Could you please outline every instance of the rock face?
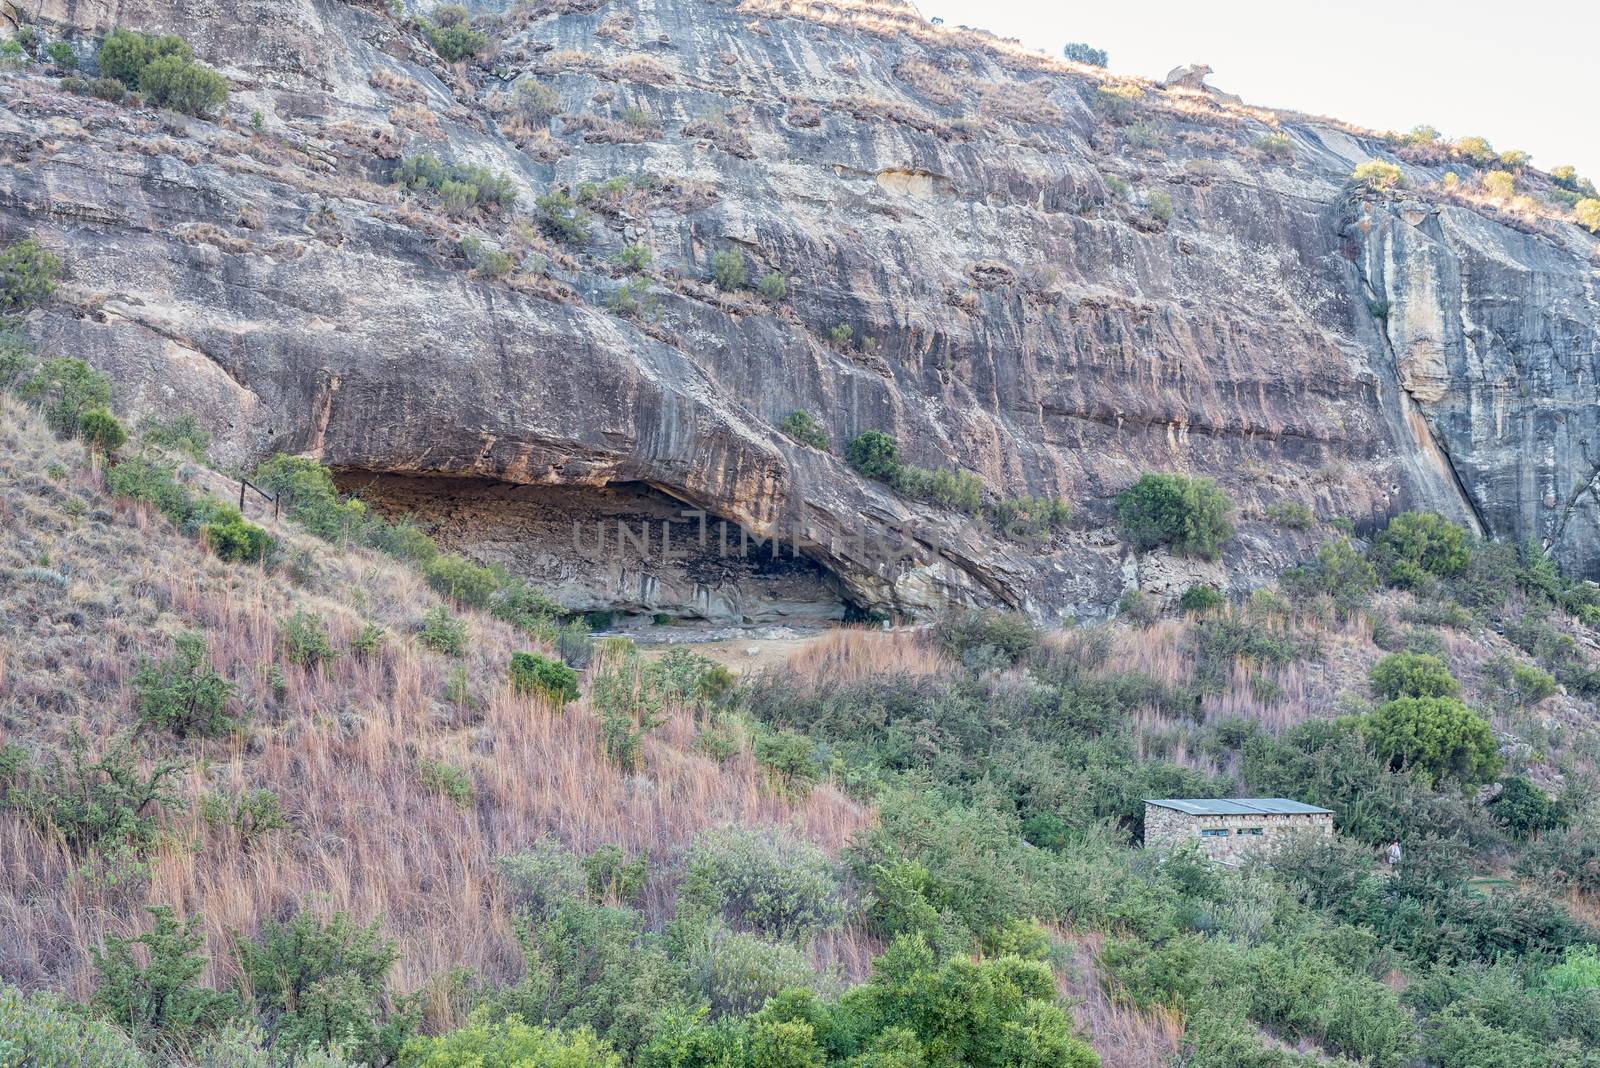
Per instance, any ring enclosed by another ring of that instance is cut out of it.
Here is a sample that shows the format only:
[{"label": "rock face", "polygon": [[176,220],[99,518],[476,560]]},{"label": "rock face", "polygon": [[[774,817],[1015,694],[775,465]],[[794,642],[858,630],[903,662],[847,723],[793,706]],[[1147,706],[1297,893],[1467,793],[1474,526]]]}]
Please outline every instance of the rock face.
[{"label": "rock face", "polygon": [[[601,492],[650,493],[792,544],[813,564],[799,614],[836,614],[844,605],[920,614],[951,600],[1019,606],[1042,616],[1104,613],[1133,579],[1108,528],[1113,496],[1146,469],[1215,477],[1240,505],[1241,530],[1224,561],[1230,583],[1247,588],[1317,542],[1264,519],[1282,501],[1368,524],[1404,507],[1435,508],[1494,537],[1543,540],[1570,570],[1600,574],[1599,301],[1593,237],[1555,218],[1526,223],[1453,196],[1360,194],[1347,180],[1355,164],[1388,155],[1381,141],[1338,126],[1148,87],[1111,95],[1091,76],[978,34],[926,26],[910,7],[661,0],[480,0],[472,6],[497,45],[489,59],[448,67],[383,4],[312,0],[20,0],[24,17],[83,46],[113,25],[182,33],[234,83],[229,120],[220,125],[68,95],[39,74],[0,75],[0,238],[36,235],[67,264],[58,298],[28,322],[39,345],[113,371],[128,411],[198,414],[217,435],[216,458],[244,464],[275,450],[305,451],[346,472],[347,485],[403,475],[407,500],[465,552],[529,562],[544,549],[515,550],[517,514],[484,485],[556,487],[580,516],[608,506]],[[910,463],[975,471],[993,496],[1058,495],[1075,505],[1075,528],[1044,545],[1006,541],[984,522],[908,500],[852,472],[839,456],[850,437],[875,428],[893,433]],[[746,587],[692,563],[666,577],[620,564],[568,599],[585,608],[626,585],[629,608],[733,617],[787,598],[786,585]],[[426,153],[503,172],[519,191],[515,210],[450,216],[431,193],[402,194],[391,179],[400,157]],[[536,197],[571,189],[595,212],[589,241],[566,245],[537,233]],[[788,279],[783,300],[709,283],[713,255],[740,252],[751,281],[772,272]],[[520,269],[504,278],[480,277],[459,247],[466,236],[509,253]],[[796,409],[823,423],[835,451],[800,446],[777,428]],[[634,242],[652,250],[647,283],[630,282],[617,254]],[[516,86],[530,82],[555,97],[517,114]],[[1429,189],[1445,168],[1406,164],[1411,189]],[[1266,133],[1284,134],[1291,152],[1260,147]]]}]

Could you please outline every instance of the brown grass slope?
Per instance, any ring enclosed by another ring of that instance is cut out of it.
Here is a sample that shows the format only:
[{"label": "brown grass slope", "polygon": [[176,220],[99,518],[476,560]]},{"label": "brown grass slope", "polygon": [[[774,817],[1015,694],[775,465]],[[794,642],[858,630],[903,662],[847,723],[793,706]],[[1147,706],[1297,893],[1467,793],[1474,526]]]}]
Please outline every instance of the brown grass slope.
[{"label": "brown grass slope", "polygon": [[[469,652],[455,661],[419,646],[413,635],[423,613],[441,603],[412,570],[366,550],[332,548],[285,524],[251,515],[285,543],[289,565],[272,570],[223,563],[149,509],[113,502],[80,445],[57,442],[37,419],[8,399],[0,403],[0,740],[41,755],[80,729],[99,753],[127,734],[144,760],[183,758],[178,805],[162,814],[169,831],[146,865],[124,864],[109,873],[86,869],[59,837],[4,811],[0,820],[0,976],[25,988],[54,987],[82,999],[94,983],[89,951],[108,933],[129,935],[145,925],[143,904],[173,904],[182,915],[203,914],[214,984],[232,983],[231,940],[302,906],[347,910],[362,923],[379,917],[402,953],[395,975],[399,990],[420,990],[459,966],[502,980],[520,969],[512,928],[493,879],[493,860],[550,834],[583,851],[606,843],[668,859],[704,827],[733,823],[783,825],[832,850],[870,820],[870,811],[826,784],[800,799],[773,790],[746,751],[721,766],[689,749],[698,727],[682,708],[648,739],[640,771],[626,774],[605,760],[596,723],[584,700],[561,711],[511,693],[504,676],[511,652],[529,648],[529,638],[496,620],[468,612]],[[188,742],[137,726],[132,680],[140,659],[170,656],[172,635],[202,629],[214,669],[236,682],[249,727],[229,738]],[[385,627],[389,638],[377,653],[305,671],[286,658],[278,624],[299,609],[322,616],[339,651],[368,622]],[[201,798],[259,788],[275,791],[292,827],[248,849],[235,832],[206,824]],[[475,794],[464,808],[426,789],[417,772],[422,760],[443,760],[470,772]],[[671,887],[652,887],[652,912],[667,908]],[[445,697],[452,681],[465,677],[466,701]],[[829,945],[820,954],[855,953],[848,945]]]}]

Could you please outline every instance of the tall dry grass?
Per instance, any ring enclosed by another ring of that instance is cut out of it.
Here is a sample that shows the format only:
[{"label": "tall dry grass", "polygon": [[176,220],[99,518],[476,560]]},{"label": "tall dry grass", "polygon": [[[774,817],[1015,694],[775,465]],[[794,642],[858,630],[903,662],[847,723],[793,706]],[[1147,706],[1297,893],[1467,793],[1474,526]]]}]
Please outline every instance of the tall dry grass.
[{"label": "tall dry grass", "polygon": [[[825,783],[803,798],[774,789],[746,752],[720,765],[690,750],[698,729],[689,710],[669,707],[666,723],[647,740],[640,769],[625,773],[606,760],[595,717],[584,699],[562,710],[512,694],[504,678],[511,652],[531,647],[527,637],[494,619],[467,612],[470,652],[454,661],[421,647],[412,636],[422,615],[440,602],[413,571],[367,551],[326,546],[285,525],[271,525],[294,565],[274,570],[223,564],[152,512],[110,502],[76,446],[59,442],[8,400],[0,410],[0,507],[10,534],[0,542],[0,665],[0,744],[19,744],[39,756],[79,728],[99,752],[135,729],[133,675],[141,658],[169,656],[173,633],[203,630],[214,668],[241,685],[235,711],[250,714],[248,728],[229,738],[190,742],[150,731],[131,736],[146,762],[178,756],[189,763],[164,818],[169,832],[144,864],[96,874],[54,834],[0,812],[0,980],[86,997],[94,981],[89,953],[108,934],[136,934],[146,923],[143,905],[162,903],[203,918],[213,984],[233,981],[232,941],[300,908],[344,909],[360,922],[379,919],[400,950],[395,986],[410,992],[462,966],[492,981],[515,978],[521,961],[494,875],[494,859],[552,833],[577,851],[609,843],[668,862],[705,828],[732,823],[781,826],[834,851],[871,820],[871,811]],[[260,788],[276,793],[292,826],[252,848],[201,818],[202,797]],[[286,659],[279,622],[301,608],[324,618],[339,658],[312,671]],[[429,792],[417,774],[421,760],[445,761],[469,772],[475,791],[466,807]],[[847,931],[817,949],[819,960],[859,969],[867,947]],[[353,636],[369,621],[387,628],[388,641],[365,659],[347,652]],[[652,887],[646,911],[657,921],[672,904],[670,883]],[[450,692],[457,672],[465,674],[465,695]]]},{"label": "tall dry grass", "polygon": [[1057,975],[1058,990],[1071,1002],[1076,1022],[1100,1057],[1103,1068],[1168,1068],[1182,1043],[1184,1027],[1180,1014],[1170,1007],[1142,1010],[1115,999],[1107,991],[1106,977],[1098,959],[1104,936],[1093,932],[1063,936],[1072,951],[1068,964]]},{"label": "tall dry grass", "polygon": [[784,666],[787,678],[800,688],[811,689],[823,683],[849,685],[876,677],[901,675],[918,677],[946,673],[955,666],[929,641],[925,632],[919,629],[906,629],[891,631],[852,627],[833,630],[811,641],[791,655]]}]

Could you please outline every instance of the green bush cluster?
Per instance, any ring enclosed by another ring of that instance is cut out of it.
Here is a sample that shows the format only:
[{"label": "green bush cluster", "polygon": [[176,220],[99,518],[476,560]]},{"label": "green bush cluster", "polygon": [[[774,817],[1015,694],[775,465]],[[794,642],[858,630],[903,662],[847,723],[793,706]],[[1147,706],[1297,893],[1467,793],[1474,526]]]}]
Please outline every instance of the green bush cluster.
[{"label": "green bush cluster", "polygon": [[578,676],[574,670],[561,662],[533,653],[519,652],[512,655],[510,666],[510,681],[514,692],[525,695],[539,695],[561,706],[579,697]]},{"label": "green bush cluster", "polygon": [[431,20],[423,20],[421,24],[424,33],[441,58],[452,63],[477,56],[489,49],[490,41],[486,34],[473,27],[470,13],[464,5],[452,3],[442,5],[435,9]]},{"label": "green bush cluster", "polygon": [[1376,189],[1385,190],[1402,187],[1405,183],[1402,170],[1398,165],[1380,160],[1371,160],[1357,166],[1351,173],[1351,181]]},{"label": "green bush cluster", "polygon": [[226,103],[229,92],[228,81],[214,70],[196,61],[192,47],[183,38],[173,35],[153,36],[118,28],[102,44],[98,54],[98,61],[103,74],[120,82],[128,89],[140,91],[149,103],[197,117],[209,117],[218,113]]},{"label": "green bush cluster", "polygon": [[825,452],[830,451],[830,441],[826,429],[806,411],[797,410],[785,417],[780,424],[780,430],[787,436],[803,445]]},{"label": "green bush cluster", "polygon": [[424,154],[405,158],[395,171],[394,181],[408,190],[430,190],[437,194],[442,205],[456,214],[480,208],[488,209],[509,208],[515,204],[517,193],[514,181],[508,176],[496,173],[481,165],[445,163],[433,155]]},{"label": "green bush cluster", "polygon": [[169,730],[181,738],[192,735],[217,736],[232,729],[240,723],[238,716],[229,714],[228,707],[238,687],[212,669],[204,634],[188,632],[174,638],[176,656],[158,663],[143,658],[134,679],[135,708],[142,721],[160,729]]},{"label": "green bush cluster", "polygon": [[1124,539],[1141,551],[1165,545],[1178,555],[1217,559],[1223,546],[1233,538],[1232,503],[1212,481],[1179,475],[1147,474],[1118,496],[1116,504],[1117,521]]},{"label": "green bush cluster", "polygon": [[30,237],[8,244],[0,253],[0,314],[22,311],[44,302],[54,293],[61,268],[60,260]]},{"label": "green bush cluster", "polygon": [[536,198],[536,217],[541,229],[549,235],[571,244],[584,244],[590,239],[592,228],[592,215],[566,191],[559,189],[552,189]]}]

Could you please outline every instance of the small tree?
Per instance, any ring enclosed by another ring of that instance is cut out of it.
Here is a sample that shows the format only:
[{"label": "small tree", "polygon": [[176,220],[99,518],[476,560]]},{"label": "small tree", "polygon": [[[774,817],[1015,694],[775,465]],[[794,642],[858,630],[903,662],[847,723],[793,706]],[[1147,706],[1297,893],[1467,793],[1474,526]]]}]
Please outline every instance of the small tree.
[{"label": "small tree", "polygon": [[1434,655],[1400,652],[1385,657],[1372,667],[1369,676],[1374,693],[1379,699],[1450,697],[1458,696],[1461,688],[1441,659]]},{"label": "small tree", "polygon": [[1515,838],[1526,839],[1560,825],[1560,810],[1542,790],[1524,776],[1511,776],[1502,782],[1501,791],[1489,804],[1489,810],[1494,819],[1503,825]]},{"label": "small tree", "polygon": [[826,429],[807,412],[802,410],[793,412],[781,422],[780,429],[785,435],[806,446],[825,452],[829,450],[830,444]]},{"label": "small tree", "polygon": [[1224,493],[1210,480],[1189,478],[1181,475],[1147,474],[1117,497],[1116,514],[1124,538],[1140,551],[1167,544],[1178,555],[1215,559],[1235,533],[1231,518],[1232,505]]},{"label": "small tree", "polygon": [[1395,770],[1414,770],[1433,782],[1447,777],[1468,786],[1488,781],[1497,773],[1501,764],[1492,730],[1488,722],[1457,699],[1449,697],[1407,697],[1389,701],[1365,719],[1364,733],[1372,750]]},{"label": "small tree", "polygon": [[[90,950],[100,980],[90,1005],[100,1015],[121,1027],[142,1046],[186,1049],[199,1038],[217,1031],[238,1012],[236,997],[199,986],[199,979],[207,964],[200,952],[204,942],[197,915],[180,924],[171,906],[147,906],[155,924],[151,930],[133,940],[107,935],[104,945]],[[132,947],[143,946],[149,963],[141,967]]]},{"label": "small tree", "polygon": [[1385,161],[1371,160],[1356,167],[1351,174],[1351,181],[1377,189],[1385,190],[1404,186],[1404,177],[1400,166]]},{"label": "small tree", "polygon": [[885,480],[892,479],[899,466],[898,451],[895,441],[891,436],[880,431],[868,431],[859,435],[850,442],[847,448],[846,458],[851,467],[867,477]]},{"label": "small tree", "polygon": [[528,652],[516,652],[511,658],[509,675],[513,691],[519,694],[538,694],[562,705],[579,698],[578,676],[574,670],[561,662]]},{"label": "small tree", "polygon": [[98,452],[110,460],[127,440],[127,432],[119,421],[105,407],[97,407],[86,411],[80,419],[79,432],[91,452]]},{"label": "small tree", "polygon": [[1395,516],[1374,541],[1371,556],[1384,580],[1391,585],[1412,588],[1429,585],[1429,577],[1452,577],[1465,571],[1471,560],[1469,536],[1465,530],[1435,513],[1408,512]]},{"label": "small tree", "polygon": [[0,252],[0,313],[24,309],[43,302],[54,292],[60,268],[59,259],[30,238],[13,243]]},{"label": "small tree", "polygon": [[725,291],[741,290],[747,283],[747,269],[742,252],[736,248],[717,251],[711,258],[711,267],[713,280],[718,288]]},{"label": "small tree", "polygon": [[205,639],[199,632],[187,632],[175,638],[176,656],[159,664],[143,659],[134,680],[137,712],[142,720],[160,729],[170,730],[181,738],[192,735],[212,736],[222,733],[237,721],[225,712],[228,700],[236,693],[236,686],[216,673],[210,665]]},{"label": "small tree", "polygon": [[1102,68],[1106,67],[1108,63],[1108,54],[1105,50],[1096,48],[1081,42],[1069,42],[1063,46],[1063,57],[1071,61]]},{"label": "small tree", "polygon": [[22,398],[40,405],[48,424],[62,437],[73,437],[79,435],[84,414],[94,408],[104,408],[110,400],[110,379],[104,374],[92,369],[81,360],[69,358],[54,358],[45,361],[20,389]]}]

